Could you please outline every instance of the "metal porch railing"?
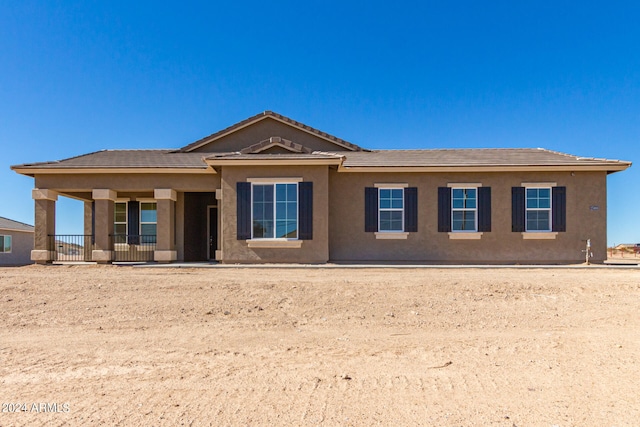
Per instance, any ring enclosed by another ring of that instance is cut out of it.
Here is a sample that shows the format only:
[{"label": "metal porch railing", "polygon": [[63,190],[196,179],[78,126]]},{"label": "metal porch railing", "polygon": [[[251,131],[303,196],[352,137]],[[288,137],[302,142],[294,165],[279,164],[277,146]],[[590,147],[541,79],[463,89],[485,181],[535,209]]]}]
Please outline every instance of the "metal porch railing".
[{"label": "metal porch railing", "polygon": [[92,252],[94,248],[94,237],[91,235],[48,235],[49,240],[48,244],[49,256],[51,260],[60,262],[64,261],[77,262],[92,261]]},{"label": "metal porch railing", "polygon": [[156,235],[142,235],[119,234],[111,236],[114,253],[113,262],[148,262],[154,260],[154,254],[156,247]]}]

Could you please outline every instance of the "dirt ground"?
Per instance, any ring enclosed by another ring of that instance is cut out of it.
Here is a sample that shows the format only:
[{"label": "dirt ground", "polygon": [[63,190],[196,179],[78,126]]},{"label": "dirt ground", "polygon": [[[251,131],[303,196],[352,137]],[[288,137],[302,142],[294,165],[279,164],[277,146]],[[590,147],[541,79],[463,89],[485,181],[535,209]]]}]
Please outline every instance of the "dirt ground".
[{"label": "dirt ground", "polygon": [[637,426],[640,422],[640,269],[264,269],[155,269],[108,266],[32,266],[0,269],[0,426],[117,425],[309,426],[383,426],[428,425],[449,426]]}]

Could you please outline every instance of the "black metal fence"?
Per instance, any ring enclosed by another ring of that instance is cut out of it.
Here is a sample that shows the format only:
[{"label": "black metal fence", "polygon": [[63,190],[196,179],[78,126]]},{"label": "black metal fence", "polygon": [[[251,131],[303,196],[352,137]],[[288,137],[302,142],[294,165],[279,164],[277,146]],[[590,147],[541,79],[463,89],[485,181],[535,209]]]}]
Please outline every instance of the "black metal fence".
[{"label": "black metal fence", "polygon": [[94,239],[92,235],[48,235],[49,241],[48,246],[51,260],[60,262],[64,261],[75,262],[92,261],[92,252],[94,248]]},{"label": "black metal fence", "polygon": [[154,260],[154,252],[156,248],[156,235],[140,235],[118,234],[111,236],[114,253],[114,262],[148,262]]}]

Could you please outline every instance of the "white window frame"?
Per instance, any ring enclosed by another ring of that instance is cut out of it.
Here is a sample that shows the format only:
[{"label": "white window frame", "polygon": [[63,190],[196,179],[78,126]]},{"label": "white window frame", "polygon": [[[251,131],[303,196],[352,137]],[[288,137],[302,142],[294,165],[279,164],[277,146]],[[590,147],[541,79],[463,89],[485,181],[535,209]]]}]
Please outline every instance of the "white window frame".
[{"label": "white window frame", "polygon": [[[378,186],[378,233],[404,233],[405,229],[405,200],[404,187],[394,186]],[[400,190],[402,195],[402,208],[381,208],[381,190]],[[381,214],[383,211],[388,212],[396,212],[401,211],[401,216],[402,226],[400,230],[381,230]]]},{"label": "white window frame", "polygon": [[[451,186],[451,233],[478,233],[478,186]],[[453,205],[453,199],[454,201],[453,192],[455,190],[475,190],[475,208],[454,208]],[[474,228],[471,230],[454,230],[454,212],[468,212],[470,211],[474,212]]]},{"label": "white window frame", "polygon": [[[128,200],[116,200],[114,204],[114,234],[117,235],[117,233],[115,233],[115,226],[118,225],[124,224],[125,226],[125,231],[124,236],[128,235],[128,229],[129,231],[128,224]],[[117,204],[124,204],[125,206],[125,220],[124,222],[118,221],[116,221],[116,217],[115,206]]]},{"label": "white window frame", "polygon": [[[251,202],[250,206],[251,214],[251,241],[274,241],[283,242],[290,241],[295,242],[299,241],[299,202],[299,183],[303,180],[300,178],[296,178],[272,180],[261,178],[252,178],[247,181],[251,183]],[[276,213],[277,209],[276,194],[276,185],[295,185],[296,189],[296,238],[289,238],[275,237],[277,218]],[[273,186],[273,237],[255,237],[253,224],[254,222],[254,185],[267,186]],[[255,245],[257,248],[259,245]]]},{"label": "white window frame", "polygon": [[[138,232],[139,236],[148,236],[148,235],[142,233],[142,225],[155,224],[156,226],[155,242],[143,242],[141,237],[139,244],[142,245],[146,244],[153,245],[157,244],[157,213],[158,207],[157,200],[153,199],[138,199],[139,205],[138,219],[139,223],[139,230]],[[142,221],[142,211],[143,213],[142,204],[149,203],[155,204],[156,218],[155,222]]]},{"label": "white window frame", "polygon": [[[11,235],[0,235],[0,239],[2,239],[2,251],[0,251],[0,253],[12,253],[13,246],[12,237]],[[7,251],[6,248],[5,242],[8,237],[10,250]]]},{"label": "white window frame", "polygon": [[[552,225],[553,193],[552,186],[546,185],[530,185],[525,187],[525,233],[548,233],[552,232],[553,225]],[[549,208],[529,208],[528,203],[528,198],[527,194],[529,189],[545,189],[549,190]],[[528,215],[530,211],[534,211],[538,212],[543,211],[548,211],[548,229],[542,230],[529,230],[528,225]]]}]

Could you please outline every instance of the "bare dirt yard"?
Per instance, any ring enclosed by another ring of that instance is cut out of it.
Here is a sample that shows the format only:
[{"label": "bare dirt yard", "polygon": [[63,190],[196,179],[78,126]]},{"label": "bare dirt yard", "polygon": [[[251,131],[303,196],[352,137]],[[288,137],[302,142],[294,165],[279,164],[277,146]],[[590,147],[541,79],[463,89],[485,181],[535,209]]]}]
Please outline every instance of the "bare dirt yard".
[{"label": "bare dirt yard", "polygon": [[636,426],[640,424],[640,269],[589,269],[241,269],[156,269],[107,266],[33,266],[0,269],[0,426],[118,425],[123,426],[246,426],[403,426],[407,425],[470,426]]}]

